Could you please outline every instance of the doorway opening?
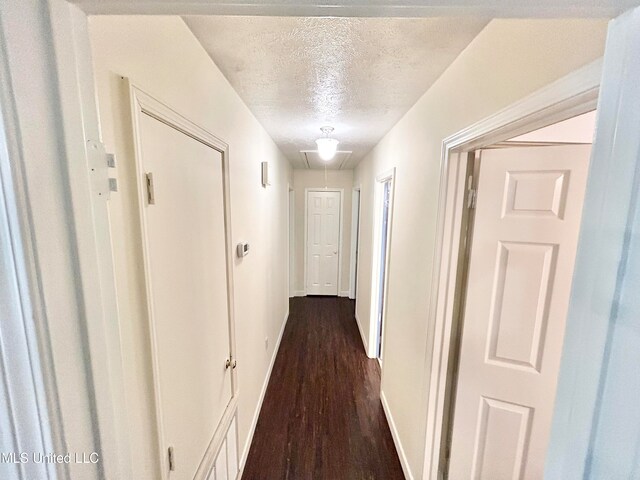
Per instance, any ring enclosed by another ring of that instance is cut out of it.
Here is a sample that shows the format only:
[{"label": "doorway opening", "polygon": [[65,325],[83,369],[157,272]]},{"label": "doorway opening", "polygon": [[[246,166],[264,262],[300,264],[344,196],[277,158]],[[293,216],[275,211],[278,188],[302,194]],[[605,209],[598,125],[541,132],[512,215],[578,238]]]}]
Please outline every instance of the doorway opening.
[{"label": "doorway opening", "polygon": [[453,154],[459,164],[457,174],[458,213],[453,220],[461,230],[452,251],[455,273],[450,289],[452,295],[446,380],[444,391],[440,442],[437,446],[437,474],[442,478],[517,476],[523,478],[538,478],[544,475],[544,466],[549,438],[576,252],[596,115],[593,101],[581,104],[582,112],[568,111],[563,121],[552,121],[529,132]]},{"label": "doorway opening", "polygon": [[[602,69],[597,61],[566,76],[496,113],[444,139],[442,151],[436,243],[429,315],[433,330],[427,345],[428,392],[423,479],[438,480],[445,478],[446,463],[442,460],[448,455],[447,420],[448,405],[456,400],[452,397],[451,386],[456,380],[453,358],[456,347],[455,320],[462,307],[459,294],[462,277],[460,269],[464,262],[466,232],[463,222],[463,214],[475,195],[469,181],[470,161],[475,158],[474,151],[497,145],[525,134],[592,111],[597,107]],[[498,410],[485,407],[486,415],[481,415],[481,425],[487,425],[485,419]],[[468,434],[473,440],[477,438],[475,425]],[[487,284],[495,284],[495,277],[487,276]],[[486,345],[479,341],[480,350],[486,352]],[[514,413],[524,419],[524,411]],[[508,408],[499,413],[509,414]],[[479,400],[473,410],[478,410]]]},{"label": "doorway opening", "polygon": [[289,266],[289,296],[290,298],[295,296],[295,247],[296,249],[295,240],[295,190],[289,185],[288,196],[288,238],[289,246],[288,244]]},{"label": "doorway opening", "polygon": [[372,284],[372,311],[373,339],[374,353],[379,362],[383,361],[386,302],[388,283],[389,255],[391,236],[392,210],[393,200],[395,171],[391,170],[377,177],[375,188],[374,221],[374,243],[372,263],[373,267]]},{"label": "doorway opening", "polygon": [[351,245],[350,268],[350,279],[349,298],[356,301],[357,287],[358,255],[359,250],[360,224],[360,188],[354,188],[352,192],[352,218]]}]

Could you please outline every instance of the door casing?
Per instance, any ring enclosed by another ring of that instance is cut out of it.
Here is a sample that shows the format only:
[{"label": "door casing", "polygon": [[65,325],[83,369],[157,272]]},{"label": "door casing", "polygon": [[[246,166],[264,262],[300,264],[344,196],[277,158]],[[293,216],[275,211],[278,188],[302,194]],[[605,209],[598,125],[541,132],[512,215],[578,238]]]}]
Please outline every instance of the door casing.
[{"label": "door casing", "polygon": [[[395,190],[395,167],[377,175],[374,187],[374,212],[373,231],[372,266],[371,303],[370,307],[368,355],[371,359],[377,357],[377,345],[380,340],[380,358],[384,357],[384,339],[387,322],[385,321],[386,313],[391,244],[392,240],[393,210]],[[387,224],[387,233],[384,272],[384,277],[380,283],[380,274],[382,267],[380,259],[381,254],[382,216],[382,206],[384,191],[384,184],[390,182],[389,204]],[[382,330],[378,330],[378,315],[382,315]],[[380,313],[378,302],[381,294],[383,295],[382,308]]]},{"label": "door casing", "polygon": [[288,185],[288,258],[289,266],[288,270],[289,274],[288,285],[289,283],[289,297],[291,298],[295,296],[295,224],[295,191],[291,185]]},{"label": "door casing", "polygon": [[308,251],[307,245],[308,237],[307,229],[308,221],[308,196],[309,192],[338,192],[340,195],[340,209],[339,232],[338,265],[338,275],[337,284],[338,292],[337,296],[339,296],[341,291],[342,264],[343,248],[343,233],[344,227],[343,223],[344,215],[344,189],[340,188],[310,187],[312,188],[305,188],[304,223],[304,290],[305,296],[308,295],[307,284],[307,275],[308,263],[307,259]]},{"label": "door casing", "polygon": [[360,223],[360,207],[361,203],[360,196],[361,187],[352,188],[352,211],[351,242],[349,286],[349,298],[355,300],[357,286],[356,282],[357,272],[357,256],[359,248],[360,232],[359,233]]},{"label": "door casing", "polygon": [[[143,115],[147,115],[206,145],[222,154],[224,222],[225,226],[226,292],[228,311],[229,343],[229,357],[232,365],[236,358],[235,343],[235,328],[233,304],[233,266],[231,224],[229,161],[229,147],[227,143],[182,116],[160,101],[152,97],[136,86],[129,84],[129,92],[132,115],[135,158],[138,190],[138,208],[139,222],[144,226],[145,218],[145,200],[146,190],[143,184],[144,172],[141,162],[141,147],[139,119]],[[162,415],[159,406],[161,406],[158,363],[156,359],[158,354],[155,338],[151,301],[152,295],[150,285],[146,229],[142,227],[142,245],[145,275],[147,318],[151,339],[152,365],[155,405],[155,411],[160,470],[162,480],[168,479],[167,469],[163,468],[167,460],[164,442]],[[211,469],[215,460],[215,455],[219,448],[230,425],[237,406],[238,394],[238,384],[236,368],[231,368],[231,398],[213,435],[196,474],[195,479],[203,479]]]},{"label": "door casing", "polygon": [[443,444],[445,420],[451,373],[451,360],[456,305],[459,300],[456,296],[456,285],[460,264],[464,259],[464,253],[460,248],[461,242],[463,213],[466,208],[466,175],[469,159],[469,152],[501,142],[527,132],[549,125],[595,109],[597,105],[602,69],[601,59],[579,69],[489,117],[448,137],[443,141],[436,245],[432,278],[431,301],[428,316],[432,330],[426,347],[425,370],[431,372],[427,396],[427,418],[423,475],[424,480],[439,480]]}]

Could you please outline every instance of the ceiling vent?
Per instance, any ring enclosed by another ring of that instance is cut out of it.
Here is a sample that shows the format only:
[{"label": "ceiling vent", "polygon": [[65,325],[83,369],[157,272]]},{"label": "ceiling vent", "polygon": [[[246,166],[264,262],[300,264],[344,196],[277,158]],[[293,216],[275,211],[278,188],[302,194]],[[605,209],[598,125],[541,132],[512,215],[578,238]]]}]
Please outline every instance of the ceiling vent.
[{"label": "ceiling vent", "polygon": [[300,152],[303,168],[310,169],[324,169],[326,165],[327,169],[342,170],[354,168],[350,161],[352,153],[352,151],[337,151],[333,159],[329,161],[322,160],[316,150],[302,150]]}]

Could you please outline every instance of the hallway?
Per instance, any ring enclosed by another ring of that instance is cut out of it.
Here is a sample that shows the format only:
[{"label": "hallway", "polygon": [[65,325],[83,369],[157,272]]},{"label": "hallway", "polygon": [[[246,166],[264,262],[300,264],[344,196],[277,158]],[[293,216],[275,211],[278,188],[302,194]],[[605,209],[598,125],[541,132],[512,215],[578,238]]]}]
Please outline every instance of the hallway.
[{"label": "hallway", "polygon": [[331,297],[305,297],[290,299],[290,315],[274,366],[242,478],[246,480],[261,479],[380,479],[391,480],[404,478],[396,451],[380,400],[380,369],[376,360],[366,358],[354,316],[354,302],[345,298]]},{"label": "hallway", "polygon": [[640,18],[640,0],[391,0],[330,2],[247,0],[4,0],[0,9],[0,463],[0,480],[470,480],[581,480],[640,479],[640,374],[640,200]]}]

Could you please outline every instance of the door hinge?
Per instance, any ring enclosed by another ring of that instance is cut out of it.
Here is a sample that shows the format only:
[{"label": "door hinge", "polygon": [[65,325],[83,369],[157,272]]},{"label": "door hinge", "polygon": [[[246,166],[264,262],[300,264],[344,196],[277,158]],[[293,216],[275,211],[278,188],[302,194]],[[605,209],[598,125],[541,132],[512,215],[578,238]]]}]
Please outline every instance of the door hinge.
[{"label": "door hinge", "polygon": [[[114,153],[106,153],[106,163],[108,168],[112,169],[116,169],[116,157]],[[110,177],[108,179],[109,192],[118,192],[118,183],[116,178]]]},{"label": "door hinge", "polygon": [[103,144],[98,140],[87,140],[87,150],[91,179],[93,186],[93,190],[97,196],[108,200],[111,192],[116,192],[118,188],[117,185],[117,179],[109,176],[109,169],[116,168],[116,159],[115,154],[106,152]]},{"label": "door hinge", "polygon": [[153,178],[153,173],[149,172],[145,174],[147,194],[147,200],[149,205],[154,205],[155,203],[154,187]]},{"label": "door hinge", "polygon": [[471,209],[475,209],[477,201],[477,190],[472,188],[471,187],[468,191],[468,208]]},{"label": "door hinge", "polygon": [[169,471],[174,471],[175,469],[174,450],[173,446],[168,447],[168,459]]}]

